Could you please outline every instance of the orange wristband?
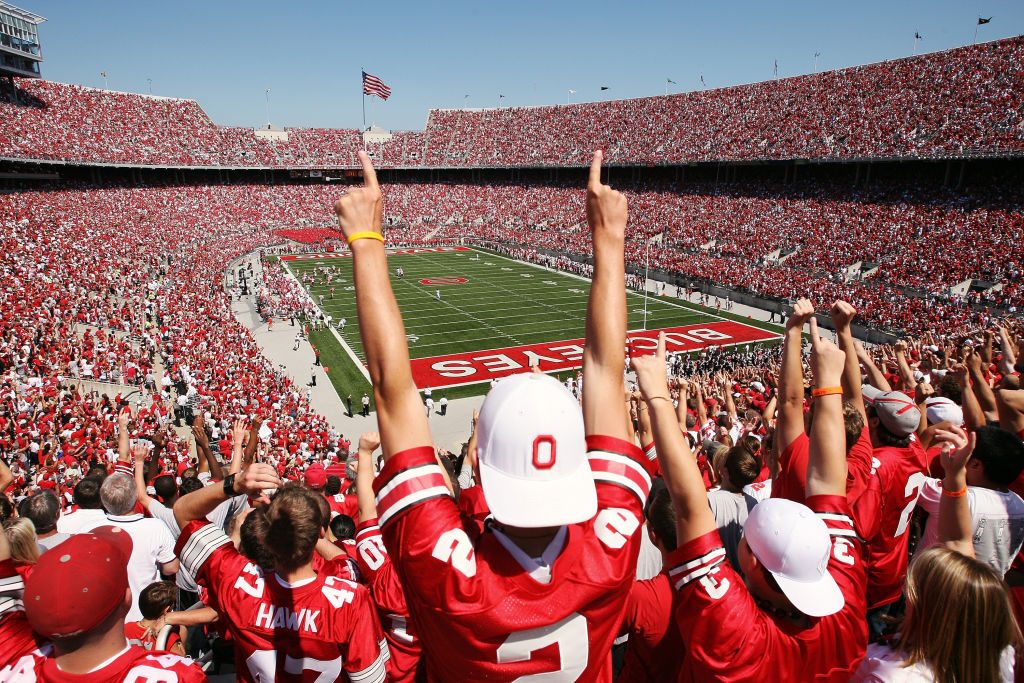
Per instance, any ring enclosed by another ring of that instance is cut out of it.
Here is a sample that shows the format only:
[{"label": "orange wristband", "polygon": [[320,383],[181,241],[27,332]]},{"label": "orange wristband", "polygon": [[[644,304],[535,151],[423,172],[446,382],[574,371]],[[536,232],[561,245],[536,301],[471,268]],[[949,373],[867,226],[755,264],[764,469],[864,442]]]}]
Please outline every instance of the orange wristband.
[{"label": "orange wristband", "polygon": [[942,495],[946,497],[959,498],[965,496],[968,490],[968,486],[963,486],[965,487],[958,491],[949,491],[943,488]]},{"label": "orange wristband", "polygon": [[842,395],[843,391],[842,386],[835,386],[831,387],[826,387],[814,389],[812,392],[812,396],[816,398],[828,395]]}]

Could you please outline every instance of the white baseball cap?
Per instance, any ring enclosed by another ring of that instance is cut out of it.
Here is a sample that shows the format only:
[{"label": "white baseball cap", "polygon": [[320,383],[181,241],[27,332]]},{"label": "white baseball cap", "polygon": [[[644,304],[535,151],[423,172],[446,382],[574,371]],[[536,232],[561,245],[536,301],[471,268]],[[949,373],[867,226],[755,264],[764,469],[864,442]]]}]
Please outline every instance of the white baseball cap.
[{"label": "white baseball cap", "polygon": [[929,397],[925,402],[927,419],[930,424],[935,424],[941,422],[950,422],[957,426],[962,425],[964,421],[962,408],[950,399],[946,397]]},{"label": "white baseball cap", "polygon": [[845,604],[844,595],[827,569],[832,550],[832,543],[827,526],[814,512],[804,505],[783,498],[772,498],[761,502],[752,509],[744,525],[744,538],[755,557],[773,576],[784,594],[797,609],[808,616],[817,617],[827,616],[839,611]]},{"label": "white baseball cap", "polygon": [[589,465],[582,412],[576,399],[558,380],[543,374],[531,373],[508,377],[497,384],[487,395],[480,412],[477,435],[478,462],[484,495],[493,517],[501,523],[524,528],[559,526],[587,521],[596,514],[597,505],[595,485]]}]

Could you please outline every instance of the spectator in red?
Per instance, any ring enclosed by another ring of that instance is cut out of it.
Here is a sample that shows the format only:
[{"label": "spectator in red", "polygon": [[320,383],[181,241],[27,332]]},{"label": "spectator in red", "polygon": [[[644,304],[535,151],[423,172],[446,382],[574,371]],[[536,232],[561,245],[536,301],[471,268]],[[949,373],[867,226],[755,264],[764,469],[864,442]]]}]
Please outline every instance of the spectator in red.
[{"label": "spectator in red", "polygon": [[[538,373],[505,379],[490,392],[481,411],[477,449],[482,485],[495,521],[477,539],[470,539],[451,494],[444,470],[437,464],[427,420],[409,370],[407,340],[391,287],[381,233],[383,206],[375,172],[366,154],[360,153],[366,184],[335,202],[341,228],[352,246],[360,329],[375,393],[385,464],[376,486],[384,542],[392,549],[413,617],[423,640],[428,675],[446,680],[555,674],[568,678],[610,678],[609,653],[636,564],[643,503],[651,486],[644,454],[631,442],[622,403],[626,311],[623,256],[626,198],[600,182],[602,153],[594,153],[587,193],[587,219],[593,236],[596,264],[587,322],[582,417],[575,399],[558,381]],[[558,656],[549,645],[559,642]]]},{"label": "spectator in red", "polygon": [[[222,612],[235,645],[235,667],[240,681],[255,683],[310,671],[333,680],[345,673],[353,680],[365,683],[386,681],[387,647],[366,588],[345,579],[317,574],[312,567],[314,547],[326,535],[320,495],[307,488],[293,484],[285,487],[272,466],[258,462],[216,484],[182,497],[175,503],[174,512],[182,531],[176,546],[185,566],[210,593]],[[209,523],[205,516],[226,500],[242,493],[267,502],[266,491],[277,491],[267,509],[263,544],[273,560],[274,572],[268,572],[238,552],[223,531]]]},{"label": "spectator in red", "polygon": [[5,636],[0,642],[0,673],[15,680],[62,681],[88,681],[92,683],[117,683],[139,679],[148,680],[155,676],[184,683],[206,681],[206,675],[190,660],[171,654],[154,655],[144,648],[129,644],[124,635],[124,624],[131,602],[127,571],[132,542],[127,533],[115,527],[100,527],[90,532],[78,534],[61,544],[61,552],[45,553],[22,588],[6,567],[8,553],[5,540],[0,539],[0,586],[19,597],[24,589],[24,613],[19,606],[21,600],[6,600],[0,616],[0,628]]}]

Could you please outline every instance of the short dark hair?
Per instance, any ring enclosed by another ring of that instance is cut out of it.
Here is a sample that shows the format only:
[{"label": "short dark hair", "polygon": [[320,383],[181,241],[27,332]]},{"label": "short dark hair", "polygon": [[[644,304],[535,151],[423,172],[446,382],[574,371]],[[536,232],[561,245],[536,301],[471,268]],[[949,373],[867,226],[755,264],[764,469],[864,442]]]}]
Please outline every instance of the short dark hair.
[{"label": "short dark hair", "polygon": [[99,479],[101,483],[110,474],[105,465],[100,464],[94,464],[90,466],[85,478],[94,479]]},{"label": "short dark hair", "polygon": [[241,525],[239,532],[240,541],[239,552],[264,570],[274,570],[274,559],[265,542],[266,534],[269,525],[266,515],[266,508],[257,508],[247,515]]},{"label": "short dark hair", "polygon": [[329,475],[326,480],[326,484],[324,488],[324,495],[329,496],[338,495],[341,491],[341,479],[335,475]]},{"label": "short dark hair", "polygon": [[294,485],[281,487],[276,494],[266,513],[268,524],[265,537],[265,544],[274,558],[274,565],[277,570],[283,572],[291,571],[310,561],[321,529],[327,528],[328,522],[323,519],[321,504],[326,505],[326,501],[321,494],[303,486]]},{"label": "short dark hair", "polygon": [[976,445],[972,456],[981,463],[987,479],[998,486],[1008,486],[1015,481],[1024,469],[1024,443],[1018,436],[999,428],[984,425],[976,430]]},{"label": "short dark hair", "polygon": [[742,488],[754,482],[761,471],[761,463],[746,446],[736,446],[729,449],[724,458],[722,465],[723,469],[728,473],[731,484],[738,488]]},{"label": "short dark hair", "polygon": [[[652,488],[645,512],[649,527],[657,539],[659,539],[666,551],[676,550],[677,544],[676,517],[674,508],[667,487],[660,485]],[[656,482],[663,481],[656,478]]]},{"label": "short dark hair", "polygon": [[14,517],[14,504],[6,495],[0,494],[0,521],[5,521]]},{"label": "short dark hair", "polygon": [[157,581],[147,586],[139,595],[138,606],[144,618],[150,620],[159,618],[167,608],[176,606],[178,595],[178,589],[174,583],[167,581]]},{"label": "short dark hair", "polygon": [[178,487],[174,476],[167,474],[158,477],[153,481],[153,486],[157,495],[163,501],[169,501],[175,498],[178,494]]},{"label": "short dark hair", "polygon": [[340,540],[349,540],[355,537],[356,525],[354,521],[350,516],[343,514],[337,514],[330,522],[330,528],[333,535]]},{"label": "short dark hair", "polygon": [[102,505],[100,497],[100,488],[102,483],[102,479],[95,477],[89,476],[79,482],[75,487],[73,493],[73,501],[79,508],[86,509],[102,509]]},{"label": "short dark hair", "polygon": [[30,520],[33,524],[37,534],[45,534],[55,530],[60,511],[60,504],[56,495],[52,491],[44,490],[23,500],[19,507],[19,515]]},{"label": "short dark hair", "polygon": [[205,487],[200,480],[193,477],[182,479],[181,483],[178,487],[178,496],[183,496],[203,488]]}]

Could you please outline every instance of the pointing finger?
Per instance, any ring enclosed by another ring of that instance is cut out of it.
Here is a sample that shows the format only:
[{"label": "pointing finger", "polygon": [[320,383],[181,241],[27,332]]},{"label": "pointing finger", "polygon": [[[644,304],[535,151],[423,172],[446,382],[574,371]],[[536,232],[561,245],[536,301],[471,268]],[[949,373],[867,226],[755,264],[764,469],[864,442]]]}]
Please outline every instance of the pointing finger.
[{"label": "pointing finger", "polygon": [[809,331],[813,348],[814,347],[817,347],[820,340],[818,333],[818,329],[816,317],[812,316],[809,319]]},{"label": "pointing finger", "polygon": [[601,150],[595,150],[592,161],[589,174],[588,189],[594,190],[601,186],[601,167],[603,158],[603,154]]},{"label": "pointing finger", "polygon": [[367,188],[379,189],[379,185],[376,173],[368,154],[364,150],[360,150],[357,154],[362,165],[364,178],[364,183]]},{"label": "pointing finger", "polygon": [[658,336],[658,344],[656,354],[659,359],[664,360],[666,353],[666,341],[665,332],[660,332]]}]

